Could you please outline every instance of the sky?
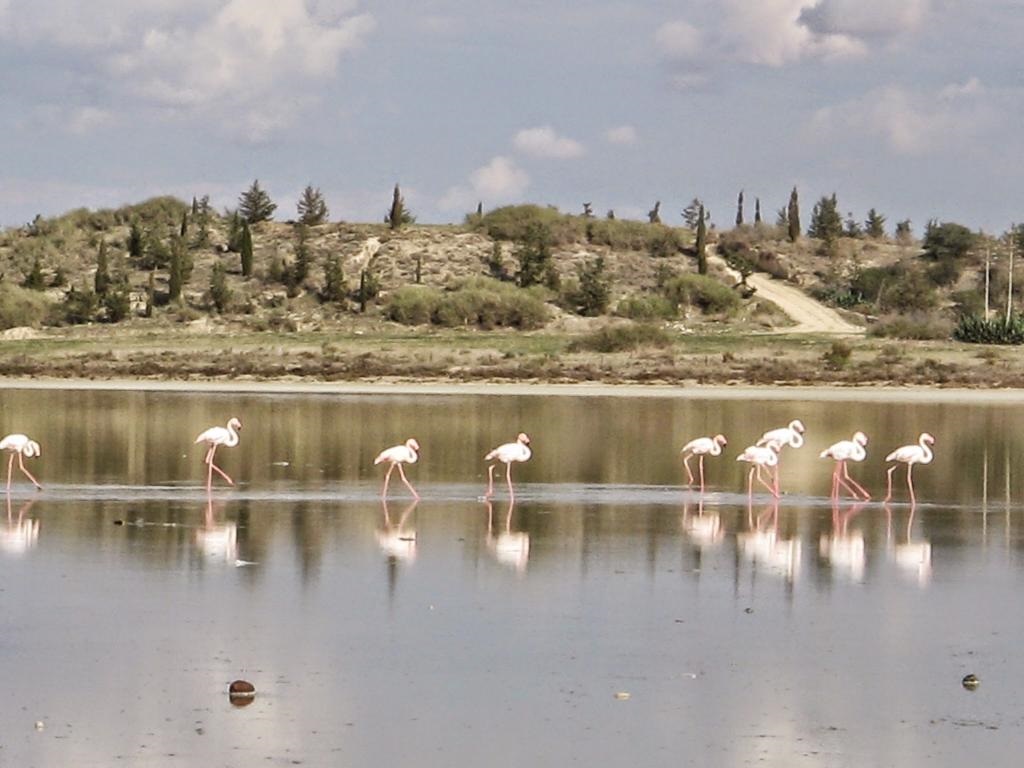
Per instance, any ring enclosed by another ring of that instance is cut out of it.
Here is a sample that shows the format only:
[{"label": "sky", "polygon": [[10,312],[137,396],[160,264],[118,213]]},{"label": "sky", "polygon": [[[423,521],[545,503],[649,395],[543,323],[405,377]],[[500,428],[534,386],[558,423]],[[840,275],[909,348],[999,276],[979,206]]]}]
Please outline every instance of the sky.
[{"label": "sky", "polygon": [[208,196],[219,209],[237,206],[238,197],[256,178],[278,204],[277,219],[295,218],[298,198],[307,183],[323,191],[333,221],[382,221],[397,182],[412,213],[423,223],[461,222],[468,211],[527,201],[578,213],[588,201],[596,214],[639,219],[660,199],[663,222],[682,224],[681,211],[695,196],[703,200],[719,229],[732,227],[741,189],[750,221],[756,197],[770,222],[797,186],[805,223],[817,198],[836,193],[840,211],[862,221],[871,207],[886,216],[888,229],[907,218],[918,235],[931,218],[999,234],[1024,218],[1021,189],[1024,178],[1024,3],[1020,0],[679,0],[675,2],[435,0],[0,0],[0,226],[13,226],[78,207],[115,207],[157,195]]}]

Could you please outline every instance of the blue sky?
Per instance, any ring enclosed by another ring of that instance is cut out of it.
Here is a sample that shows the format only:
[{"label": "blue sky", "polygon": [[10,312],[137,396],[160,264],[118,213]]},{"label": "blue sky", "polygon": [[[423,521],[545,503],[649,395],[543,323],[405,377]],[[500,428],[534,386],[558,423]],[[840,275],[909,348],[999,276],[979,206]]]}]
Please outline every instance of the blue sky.
[{"label": "blue sky", "polygon": [[278,203],[278,219],[292,218],[301,188],[310,183],[324,191],[333,220],[381,220],[396,181],[421,222],[458,222],[471,209],[526,201],[578,212],[587,200],[599,215],[639,218],[659,199],[664,221],[681,223],[680,212],[694,196],[704,199],[718,227],[732,226],[737,192],[744,189],[748,219],[756,196],[770,220],[796,184],[807,217],[816,198],[836,192],[840,209],[861,219],[874,206],[893,223],[909,217],[917,234],[931,217],[997,233],[1024,219],[1020,178],[1024,169],[1024,61],[1024,5],[1018,0],[690,0],[627,3],[604,0],[495,2],[298,0],[0,0],[0,224],[13,225],[78,206],[111,207],[157,194],[208,195],[218,207],[231,206],[256,177]]}]

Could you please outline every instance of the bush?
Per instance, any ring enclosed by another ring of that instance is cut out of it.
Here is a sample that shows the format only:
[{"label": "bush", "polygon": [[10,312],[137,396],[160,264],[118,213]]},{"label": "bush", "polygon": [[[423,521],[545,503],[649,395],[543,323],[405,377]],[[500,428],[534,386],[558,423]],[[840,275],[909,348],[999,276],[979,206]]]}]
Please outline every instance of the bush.
[{"label": "bush", "polygon": [[496,327],[512,327],[525,330],[538,328],[548,321],[548,311],[539,291],[521,289],[488,278],[481,278],[467,281],[450,292],[422,286],[404,286],[391,294],[384,314],[393,321],[412,325],[429,323],[446,327],[472,326],[488,329]]},{"label": "bush", "polygon": [[615,315],[634,320],[647,321],[658,319],[671,319],[677,316],[676,309],[668,299],[663,296],[653,295],[627,296],[620,300],[615,309]]},{"label": "bush", "polygon": [[1015,345],[1024,344],[1024,314],[1012,314],[1008,323],[1005,316],[986,318],[976,315],[962,315],[953,333],[954,339],[968,343]]},{"label": "bush", "polygon": [[664,258],[678,255],[683,249],[685,243],[679,231],[670,227],[662,225],[648,225],[649,233],[646,242],[647,253],[653,258]]},{"label": "bush", "polygon": [[50,307],[50,303],[45,296],[36,291],[22,288],[2,281],[0,285],[0,328],[5,329],[14,327],[38,325],[46,318]]},{"label": "bush", "polygon": [[603,353],[630,351],[644,346],[667,347],[672,343],[672,337],[666,330],[658,326],[640,323],[608,326],[596,330],[570,343],[568,351],[589,351]]},{"label": "bush", "polygon": [[915,313],[908,315],[892,315],[884,317],[869,327],[870,336],[916,340],[926,340],[949,339],[951,332],[951,324],[928,313]]},{"label": "bush", "polygon": [[540,228],[548,231],[551,245],[560,245],[584,241],[586,229],[582,219],[559,212],[557,208],[528,204],[502,207],[489,212],[481,217],[467,220],[467,225],[484,231],[495,240],[524,241]]},{"label": "bush", "polygon": [[844,368],[849,364],[852,354],[852,348],[846,341],[838,340],[833,342],[829,350],[823,355],[822,359],[827,369],[834,371],[840,370]]},{"label": "bush", "polygon": [[674,307],[689,306],[698,308],[704,313],[730,314],[741,306],[741,299],[733,290],[711,277],[694,274],[685,274],[669,280],[664,287],[665,296]]},{"label": "bush", "polygon": [[185,202],[170,196],[153,197],[138,204],[123,207],[112,213],[118,223],[124,224],[134,221],[138,221],[147,228],[160,226],[177,228],[183,215],[191,209]]}]

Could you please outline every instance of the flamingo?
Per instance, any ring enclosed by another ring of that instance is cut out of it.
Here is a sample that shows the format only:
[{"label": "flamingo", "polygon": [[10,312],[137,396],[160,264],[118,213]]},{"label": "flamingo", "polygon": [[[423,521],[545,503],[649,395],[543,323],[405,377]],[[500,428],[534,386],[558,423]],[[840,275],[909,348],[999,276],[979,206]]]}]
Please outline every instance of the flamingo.
[{"label": "flamingo", "polygon": [[417,462],[420,447],[416,439],[410,438],[403,444],[394,446],[384,450],[374,459],[374,466],[388,461],[389,467],[385,476],[382,494],[382,499],[386,498],[390,476],[393,471],[397,466],[403,482],[416,500],[420,499],[419,494],[406,478],[401,464],[406,463],[412,464]]},{"label": "flamingo", "polygon": [[683,455],[683,462],[689,479],[688,487],[692,486],[694,479],[693,475],[688,464],[688,459],[695,455],[699,457],[700,490],[703,495],[705,489],[703,460],[705,455],[719,456],[722,452],[722,446],[727,444],[726,438],[719,433],[712,437],[701,437],[690,441],[680,450]]},{"label": "flamingo", "polygon": [[779,496],[777,474],[775,487],[768,485],[762,477],[761,472],[762,467],[778,467],[778,450],[774,443],[764,446],[749,446],[737,457],[737,461],[747,462],[753,465],[748,475],[748,498],[752,496],[752,482],[756,471],[758,481],[768,489],[777,500]]},{"label": "flamingo", "polygon": [[889,501],[892,496],[892,475],[898,463],[905,463],[907,467],[907,481],[912,505],[916,504],[916,500],[912,480],[912,468],[914,464],[929,464],[933,458],[933,453],[930,447],[935,442],[935,438],[929,433],[921,433],[918,443],[897,448],[886,457],[886,462],[896,462],[887,470],[887,494],[884,501]]},{"label": "flamingo", "polygon": [[[803,434],[805,430],[804,424],[798,419],[794,419],[787,426],[770,430],[764,433],[754,445],[759,446],[773,446],[777,453],[781,453],[781,449],[786,446],[796,449],[800,448],[804,443]],[[774,464],[774,473],[776,492],[779,486],[779,463]]]},{"label": "flamingo", "polygon": [[492,462],[488,468],[489,485],[485,498],[493,497],[493,469],[499,461],[507,466],[506,477],[511,500],[515,498],[511,480],[511,466],[513,462],[525,462],[531,458],[532,453],[529,447],[530,439],[525,433],[519,433],[515,442],[507,443],[501,445],[491,451],[484,457],[486,461]]},{"label": "flamingo", "polygon": [[241,430],[242,425],[238,418],[232,417],[227,423],[226,428],[218,426],[212,427],[199,434],[193,444],[206,443],[208,448],[204,461],[208,466],[207,492],[212,489],[212,474],[214,470],[227,481],[229,485],[234,485],[234,481],[220,468],[214,462],[215,451],[219,446],[234,447],[239,443],[239,437],[237,431]]},{"label": "flamingo", "polygon": [[864,501],[870,500],[870,495],[866,490],[850,477],[848,472],[847,461],[863,461],[866,456],[865,447],[869,439],[863,432],[856,431],[850,440],[844,440],[835,443],[820,453],[820,458],[830,458],[836,462],[832,477],[832,487],[831,496],[833,500],[838,500],[840,484],[846,488],[856,499],[862,496]]},{"label": "flamingo", "polygon": [[24,434],[10,434],[0,440],[0,451],[7,451],[10,455],[8,465],[7,482],[6,489],[9,494],[11,486],[14,459],[17,455],[19,468],[31,481],[37,489],[41,490],[42,486],[30,472],[24,466],[24,458],[31,458],[39,456],[41,452],[39,444]]}]

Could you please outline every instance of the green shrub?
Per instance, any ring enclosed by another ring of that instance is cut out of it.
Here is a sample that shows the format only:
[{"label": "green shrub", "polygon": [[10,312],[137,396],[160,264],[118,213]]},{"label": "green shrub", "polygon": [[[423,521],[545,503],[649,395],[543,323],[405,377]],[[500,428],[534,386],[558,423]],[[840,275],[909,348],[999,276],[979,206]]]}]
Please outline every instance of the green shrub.
[{"label": "green shrub", "polygon": [[822,359],[826,367],[830,370],[837,371],[843,369],[849,364],[852,354],[852,349],[848,342],[838,340],[833,342],[829,350],[823,355]]},{"label": "green shrub", "polygon": [[467,220],[467,225],[485,232],[494,239],[521,242],[529,238],[531,232],[536,232],[538,227],[548,231],[551,245],[559,245],[580,242],[585,239],[585,220],[559,212],[557,208],[527,204],[501,207],[491,211],[479,218],[474,216],[472,220]]},{"label": "green shrub", "polygon": [[1008,323],[1005,316],[994,317],[987,319],[978,315],[962,315],[953,332],[954,339],[968,343],[1015,345],[1024,344],[1024,314],[1016,313],[1010,316]]},{"label": "green shrub", "polygon": [[0,282],[0,328],[5,329],[14,327],[38,325],[46,318],[50,307],[50,303],[45,296],[36,291],[22,288],[5,282]]},{"label": "green shrub", "polygon": [[686,306],[696,307],[704,313],[725,314],[732,313],[740,307],[741,299],[733,290],[711,277],[694,274],[684,274],[671,279],[665,285],[663,290],[668,301],[675,307]]},{"label": "green shrub", "polygon": [[408,325],[420,325],[430,323],[441,299],[441,292],[433,288],[422,286],[404,286],[391,293],[385,312],[386,317],[392,321]]},{"label": "green shrub", "polygon": [[125,206],[112,213],[118,223],[124,224],[136,220],[142,223],[147,229],[158,225],[177,229],[184,214],[191,209],[185,202],[171,196],[161,196],[152,198],[137,204]]},{"label": "green shrub", "polygon": [[523,290],[509,284],[486,278],[470,279],[449,292],[421,286],[404,286],[391,294],[385,312],[386,316],[395,321],[410,325],[430,323],[446,327],[468,326],[489,329],[497,327],[512,327],[527,330],[542,327],[548,318],[548,310],[542,297],[542,290]]},{"label": "green shrub", "polygon": [[678,255],[683,249],[685,243],[679,231],[670,227],[662,225],[648,225],[650,229],[646,242],[647,253],[654,258],[664,258]]},{"label": "green shrub", "polygon": [[626,325],[605,326],[571,342],[568,351],[589,351],[603,353],[630,351],[646,346],[667,347],[672,343],[672,337],[666,330],[658,326],[641,323],[634,323]]},{"label": "green shrub", "polygon": [[671,319],[677,316],[676,309],[668,299],[663,296],[653,295],[636,295],[623,298],[618,303],[615,309],[615,315],[633,320],[646,321],[658,319]]}]

